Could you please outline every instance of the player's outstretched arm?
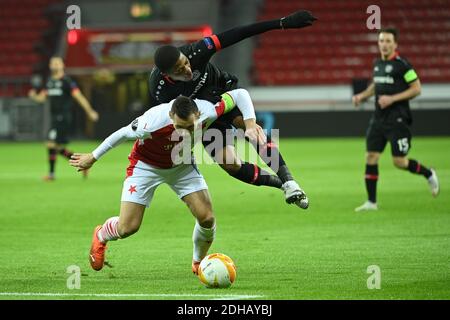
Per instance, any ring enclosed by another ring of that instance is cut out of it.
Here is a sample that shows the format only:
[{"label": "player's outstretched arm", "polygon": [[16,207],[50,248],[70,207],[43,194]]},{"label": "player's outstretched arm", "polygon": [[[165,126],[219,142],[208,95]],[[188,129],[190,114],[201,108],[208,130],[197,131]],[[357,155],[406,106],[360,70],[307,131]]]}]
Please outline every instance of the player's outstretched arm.
[{"label": "player's outstretched arm", "polygon": [[88,169],[98,160],[111,149],[128,140],[132,140],[144,138],[148,136],[148,132],[143,129],[142,126],[146,127],[144,122],[147,115],[147,113],[133,121],[130,125],[124,127],[116,131],[109,136],[91,153],[84,154],[76,153],[73,155],[69,161],[70,165],[76,168],[80,171]]},{"label": "player's outstretched arm", "polygon": [[279,19],[264,21],[234,28],[216,35],[220,43],[220,48],[225,48],[245,39],[271,30],[282,29],[296,29],[311,26],[316,19],[309,11],[301,10]]},{"label": "player's outstretched arm", "polygon": [[92,153],[83,154],[81,153],[74,153],[69,161],[70,165],[78,169],[77,171],[83,171],[88,169],[92,167],[92,166],[96,161]]}]

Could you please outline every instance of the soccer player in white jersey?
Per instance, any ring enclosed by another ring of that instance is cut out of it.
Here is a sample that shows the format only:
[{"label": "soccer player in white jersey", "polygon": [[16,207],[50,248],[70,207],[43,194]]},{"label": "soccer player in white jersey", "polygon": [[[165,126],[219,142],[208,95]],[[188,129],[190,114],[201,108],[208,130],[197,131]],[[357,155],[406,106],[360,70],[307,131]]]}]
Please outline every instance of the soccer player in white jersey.
[{"label": "soccer player in white jersey", "polygon": [[69,163],[80,171],[88,169],[108,151],[126,140],[136,140],[129,157],[130,163],[127,169],[127,176],[123,184],[121,202],[120,215],[109,218],[103,225],[99,225],[95,228],[90,253],[90,264],[94,270],[101,270],[104,264],[106,245],[108,241],[126,238],[138,231],[141,224],[145,208],[149,206],[156,188],[163,183],[167,183],[187,205],[196,219],[193,235],[193,252],[192,271],[197,273],[199,263],[206,255],[215,235],[215,219],[206,183],[193,161],[190,163],[174,164],[172,150],[179,142],[174,136],[182,137],[187,131],[191,136],[197,128],[202,128],[208,123],[237,106],[242,113],[246,127],[245,133],[250,140],[264,140],[265,136],[262,130],[256,123],[254,108],[248,92],[244,89],[237,89],[225,93],[222,100],[215,105],[205,100],[191,99],[187,97],[181,96],[170,102],[152,108],[136,119],[129,125],[120,129],[109,136],[91,153],[83,154],[75,153]]}]

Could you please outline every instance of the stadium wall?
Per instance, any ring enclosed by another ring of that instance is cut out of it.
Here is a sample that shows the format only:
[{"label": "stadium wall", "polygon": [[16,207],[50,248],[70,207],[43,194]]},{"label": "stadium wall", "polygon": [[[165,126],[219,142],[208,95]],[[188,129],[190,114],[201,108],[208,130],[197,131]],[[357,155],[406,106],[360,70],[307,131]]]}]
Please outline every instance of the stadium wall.
[{"label": "stadium wall", "polygon": [[[270,113],[274,121],[273,128],[280,128],[280,137],[325,137],[336,136],[341,137],[364,136],[366,131],[369,119],[373,112],[373,101],[370,101],[357,110],[351,105],[352,86],[313,86],[309,87],[251,87],[249,90],[254,102],[256,111]],[[48,117],[42,116],[48,109],[40,107],[25,97],[14,99],[0,99],[0,139],[21,140],[40,140],[45,138]],[[438,136],[450,136],[450,94],[447,83],[440,85],[424,85],[422,95],[412,101],[411,105],[414,121],[411,129],[415,135]],[[115,130],[129,123],[143,112],[142,110],[130,110],[116,111],[111,110],[100,112],[100,120],[95,126],[93,138],[98,139],[103,139]],[[75,115],[71,132],[73,137],[79,139],[85,139],[85,116],[81,108],[75,106]]]},{"label": "stadium wall", "polygon": [[[318,136],[364,136],[369,120],[374,110],[374,102],[372,98],[358,109],[354,108],[351,102],[353,91],[352,86],[299,86],[297,87],[250,87],[249,90],[257,111],[273,114],[274,128],[280,128],[280,135],[285,137]],[[424,84],[422,90],[422,94],[410,103],[413,116],[412,132],[417,135],[450,135],[450,94],[448,90],[449,84]]]},{"label": "stadium wall", "polygon": [[188,1],[182,0],[167,0],[149,1],[152,5],[152,15],[150,19],[139,21],[131,17],[130,12],[131,2],[122,0],[75,0],[71,1],[66,1],[66,6],[72,4],[79,5],[81,12],[81,21],[82,27],[103,27],[112,26],[116,27],[123,26],[151,25],[156,24],[161,27],[166,23],[172,27],[176,25],[183,25],[195,23],[198,24],[210,24],[213,28],[217,26],[218,20],[220,1],[198,0],[192,0]]}]

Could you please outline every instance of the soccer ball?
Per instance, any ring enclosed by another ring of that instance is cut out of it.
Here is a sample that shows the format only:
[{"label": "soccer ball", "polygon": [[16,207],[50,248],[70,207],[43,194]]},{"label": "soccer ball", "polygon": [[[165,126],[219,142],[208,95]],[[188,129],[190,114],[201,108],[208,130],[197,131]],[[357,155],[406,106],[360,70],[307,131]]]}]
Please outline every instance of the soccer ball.
[{"label": "soccer ball", "polygon": [[232,259],[226,255],[221,253],[215,253],[207,256],[202,260],[199,266],[198,272],[198,276],[200,280],[206,287],[211,288],[229,288],[236,278],[236,268],[234,263]]}]

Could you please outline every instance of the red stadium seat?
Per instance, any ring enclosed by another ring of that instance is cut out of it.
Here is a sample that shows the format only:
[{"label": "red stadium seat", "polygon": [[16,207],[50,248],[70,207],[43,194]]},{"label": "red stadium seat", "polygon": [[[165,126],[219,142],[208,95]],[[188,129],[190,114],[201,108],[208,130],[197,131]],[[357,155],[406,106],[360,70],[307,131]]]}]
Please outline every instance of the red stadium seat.
[{"label": "red stadium seat", "polygon": [[[253,80],[258,84],[280,85],[350,83],[353,77],[370,77],[372,61],[379,56],[376,42],[377,36],[376,31],[369,31],[364,22],[368,16],[366,8],[374,2],[370,0],[355,0],[337,1],[319,0],[312,2],[297,0],[278,1],[274,0],[266,0],[259,17],[260,20],[273,19],[301,9],[311,10],[319,19],[312,27],[301,30],[289,30],[282,32],[269,32],[259,36],[254,54]],[[382,18],[383,25],[393,25],[400,30],[399,52],[409,60],[418,71],[423,82],[450,82],[450,8],[448,0],[413,0],[395,1],[381,0],[376,3],[383,9]]]},{"label": "red stadium seat", "polygon": [[50,26],[44,15],[45,8],[49,5],[56,3],[62,3],[62,0],[0,0],[0,76],[3,82],[0,82],[0,96],[23,96],[27,94],[28,86],[23,84],[19,86],[13,83],[18,83],[15,79],[22,79],[31,76],[33,72],[33,68],[37,63],[42,62],[42,58],[34,50],[34,45],[41,40],[44,30]]}]

